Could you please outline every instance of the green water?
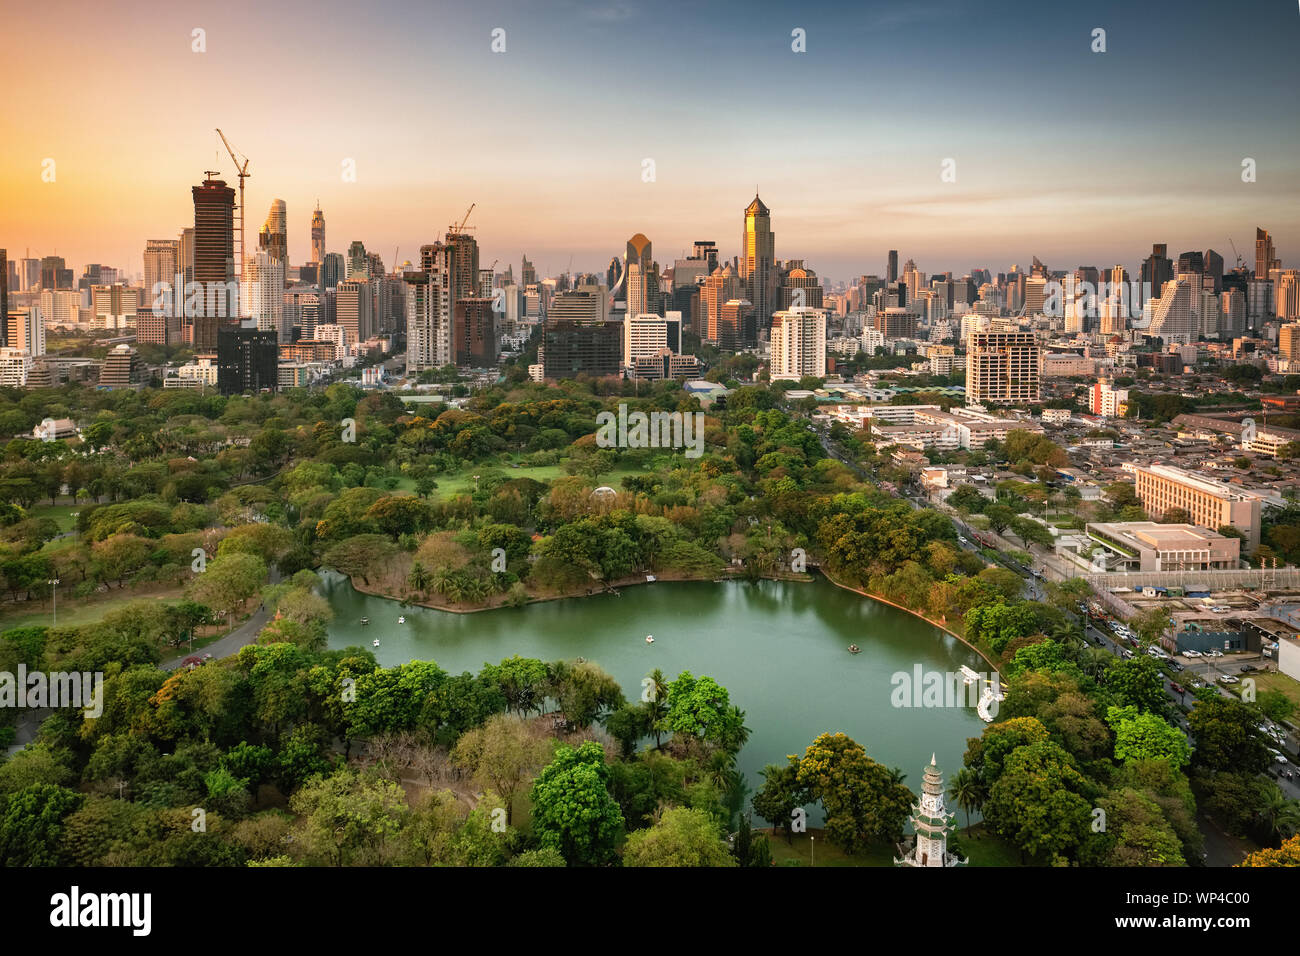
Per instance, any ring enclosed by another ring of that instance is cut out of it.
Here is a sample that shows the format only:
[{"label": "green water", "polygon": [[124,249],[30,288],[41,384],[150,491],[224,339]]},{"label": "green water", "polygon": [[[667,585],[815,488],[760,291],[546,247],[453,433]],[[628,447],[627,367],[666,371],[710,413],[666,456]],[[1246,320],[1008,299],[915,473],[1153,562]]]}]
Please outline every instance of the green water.
[{"label": "green water", "polygon": [[[328,633],[331,649],[359,645],[369,648],[384,667],[414,659],[435,661],[448,672],[474,671],[515,654],[547,660],[585,658],[599,664],[619,682],[629,700],[640,699],[642,678],[657,666],[670,680],[683,670],[712,677],[728,689],[733,703],[745,711],[751,736],[738,761],[752,789],[761,784],[760,769],[768,763],[784,763],[787,754],[799,754],[821,732],[844,732],[864,746],[872,759],[901,769],[915,792],[933,751],[947,778],[959,768],[968,737],[978,736],[985,727],[972,706],[894,707],[892,674],[914,670],[956,672],[963,663],[980,673],[989,669],[980,657],[956,639],[902,611],[843,590],[816,576],[810,583],[659,583],[622,589],[619,595],[600,595],[469,614],[441,612],[359,594],[343,576],[326,573],[323,590],[337,613]],[[862,649],[856,656],[847,651],[853,642]]]}]

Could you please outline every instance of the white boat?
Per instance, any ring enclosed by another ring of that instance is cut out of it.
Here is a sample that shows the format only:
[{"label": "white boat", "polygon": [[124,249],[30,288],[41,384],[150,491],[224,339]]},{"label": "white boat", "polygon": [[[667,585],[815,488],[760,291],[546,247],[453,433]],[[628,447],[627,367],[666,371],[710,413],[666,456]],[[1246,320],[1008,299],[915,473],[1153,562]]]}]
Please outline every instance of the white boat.
[{"label": "white boat", "polygon": [[380,646],[380,640],[376,639],[372,641],[372,646],[376,647]]},{"label": "white boat", "polygon": [[399,616],[398,623],[401,624],[405,624],[406,620],[404,616]]},{"label": "white boat", "polygon": [[654,643],[654,639],[652,635],[647,635],[644,641],[648,644]]}]

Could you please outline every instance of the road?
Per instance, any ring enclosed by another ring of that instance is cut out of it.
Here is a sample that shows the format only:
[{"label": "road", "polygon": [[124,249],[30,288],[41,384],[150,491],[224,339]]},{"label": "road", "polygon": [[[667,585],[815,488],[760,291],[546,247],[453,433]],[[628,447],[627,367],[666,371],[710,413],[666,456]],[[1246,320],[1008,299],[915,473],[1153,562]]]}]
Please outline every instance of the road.
[{"label": "road", "polygon": [[258,634],[270,618],[270,612],[263,606],[241,625],[220,639],[208,645],[193,655],[188,651],[174,659],[159,664],[161,670],[173,670],[179,667],[185,659],[191,656],[210,654],[214,658],[223,658],[237,653],[242,647],[254,643]]},{"label": "road", "polygon": [[[1165,676],[1162,682],[1171,700],[1184,705],[1192,688],[1187,683],[1194,674],[1225,697],[1236,697],[1216,680],[1221,674],[1244,675],[1243,665],[1260,666],[1262,658],[1256,654],[1201,659],[1180,657],[1174,659],[1182,670],[1177,670],[1178,682]],[[1273,761],[1267,773],[1289,799],[1300,799],[1300,763],[1296,756],[1300,748],[1300,739],[1288,732],[1281,744],[1266,736],[1265,741],[1270,749],[1283,751],[1290,759],[1284,764]],[[1069,613],[1076,623],[1084,624],[1086,637],[1092,645],[1106,648],[1114,656],[1120,653],[1121,647],[1109,630],[1097,626],[1090,615]],[[943,509],[936,509],[950,517],[962,538],[961,547],[969,552],[983,553],[974,538],[975,531],[955,515]],[[830,442],[827,430],[815,429],[826,453],[867,479],[865,469],[848,459]],[[1231,865],[1237,858],[1218,863],[1212,858],[1226,855],[1228,838],[1218,834],[1216,840],[1202,827],[1206,836],[1207,854],[1212,865]],[[1045,579],[1035,574],[1025,575],[1024,596],[1031,601],[1045,601]],[[1034,555],[1040,571],[1063,580],[1069,576],[1056,567],[1047,553],[1030,546],[1028,550]],[[1188,722],[1181,711],[1174,708],[1171,717],[1191,744]],[[934,507],[930,502],[900,490],[899,497],[915,508]],[[999,556],[999,560],[1016,570],[1023,572],[1019,565]],[[1173,689],[1174,682],[1185,688],[1182,694]]]}]

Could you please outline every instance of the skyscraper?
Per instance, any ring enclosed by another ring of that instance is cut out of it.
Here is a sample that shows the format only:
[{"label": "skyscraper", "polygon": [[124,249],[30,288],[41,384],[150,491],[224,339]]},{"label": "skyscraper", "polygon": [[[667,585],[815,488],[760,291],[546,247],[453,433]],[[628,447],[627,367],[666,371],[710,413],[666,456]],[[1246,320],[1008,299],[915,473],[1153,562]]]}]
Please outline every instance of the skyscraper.
[{"label": "skyscraper", "polygon": [[315,263],[323,263],[326,253],[325,220],[318,201],[311,220],[311,261]]},{"label": "skyscraper", "polygon": [[888,255],[886,275],[886,284],[892,286],[898,279],[898,250],[889,250]]},{"label": "skyscraper", "polygon": [[[9,272],[7,250],[0,248],[0,315],[7,318],[8,314]],[[0,347],[8,347],[7,330],[0,330]],[[3,323],[7,326],[7,322]]]},{"label": "skyscraper", "polygon": [[321,262],[319,277],[319,284],[322,289],[333,289],[346,277],[346,268],[343,255],[336,253],[326,253]]},{"label": "skyscraper", "polygon": [[966,403],[1018,404],[1040,402],[1040,385],[1041,363],[1040,350],[1032,331],[998,331],[976,328],[969,332],[967,340]]},{"label": "skyscraper", "polygon": [[370,261],[363,243],[359,240],[355,240],[349,246],[347,257],[347,280],[367,280],[370,276]]},{"label": "skyscraper", "polygon": [[147,241],[143,256],[144,272],[144,302],[152,309],[163,285],[171,290],[173,300],[183,304],[184,292],[184,278],[177,279],[182,273],[179,261],[179,240],[151,239]]},{"label": "skyscraper", "polygon": [[628,315],[638,315],[651,311],[657,312],[658,308],[652,308],[652,293],[657,297],[658,288],[650,289],[651,273],[653,266],[652,243],[643,233],[637,233],[628,240],[626,247],[626,267],[625,290]]},{"label": "skyscraper", "polygon": [[285,263],[265,248],[261,248],[247,261],[245,281],[241,286],[241,293],[244,297],[241,313],[251,318],[259,330],[275,332],[280,343],[288,343],[291,339],[291,329],[285,319],[284,302],[285,276]]},{"label": "skyscraper", "polygon": [[797,380],[805,376],[826,377],[827,312],[820,309],[802,307],[775,313],[771,330],[771,380]]},{"label": "skyscraper", "polygon": [[1140,277],[1140,292],[1143,306],[1149,293],[1149,298],[1159,298],[1167,282],[1174,277],[1173,262],[1166,256],[1167,246],[1164,242],[1152,245],[1152,254],[1142,261]]},{"label": "skyscraper", "polygon": [[200,185],[192,188],[195,213],[194,238],[194,280],[202,286],[203,306],[193,318],[193,343],[196,349],[215,350],[217,346],[217,330],[227,315],[233,315],[238,306],[237,286],[235,279],[233,217],[236,191],[208,172],[208,178]]},{"label": "skyscraper", "polygon": [[1256,262],[1254,276],[1258,279],[1268,279],[1270,270],[1274,267],[1274,246],[1270,235],[1267,231],[1257,227],[1256,234]]},{"label": "skyscraper", "polygon": [[761,200],[757,193],[745,210],[739,276],[745,287],[747,298],[754,306],[759,329],[767,329],[771,322],[775,296],[774,249],[774,235],[771,230],[770,211]]},{"label": "skyscraper", "polygon": [[272,201],[267,217],[259,233],[258,240],[259,249],[263,250],[282,263],[286,272],[288,267],[287,254],[287,207],[285,201],[277,198]]},{"label": "skyscraper", "polygon": [[1224,257],[1211,249],[1205,251],[1203,255],[1204,265],[1204,275],[1213,280],[1213,290],[1216,294],[1222,292],[1222,283],[1224,271]]}]

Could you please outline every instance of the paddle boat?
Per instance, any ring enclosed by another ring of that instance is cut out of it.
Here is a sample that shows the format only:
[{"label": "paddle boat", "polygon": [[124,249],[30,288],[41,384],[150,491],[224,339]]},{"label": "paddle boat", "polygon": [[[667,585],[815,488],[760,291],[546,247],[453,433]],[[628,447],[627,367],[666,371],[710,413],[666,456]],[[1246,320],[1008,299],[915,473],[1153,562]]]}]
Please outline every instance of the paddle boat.
[{"label": "paddle boat", "polygon": [[372,646],[376,647],[380,646],[380,640],[376,639],[372,641]]},{"label": "paddle boat", "polygon": [[848,648],[849,652],[853,654],[858,654],[861,650],[858,645],[854,644],[850,644]]},{"label": "paddle boat", "polygon": [[644,641],[648,644],[654,643],[654,639],[652,635],[647,635]]},{"label": "paddle boat", "polygon": [[360,620],[360,624],[364,626],[369,624],[370,622],[368,617],[362,617]]},{"label": "paddle boat", "polygon": [[404,616],[399,616],[398,621],[399,624],[405,624],[406,620]]}]

